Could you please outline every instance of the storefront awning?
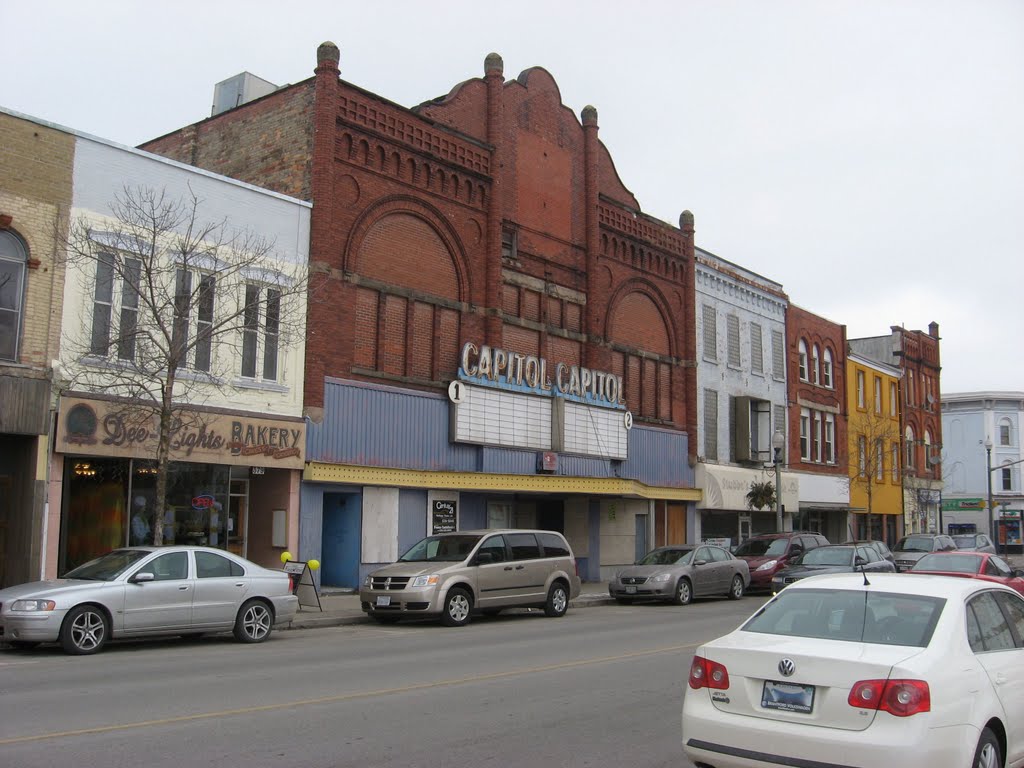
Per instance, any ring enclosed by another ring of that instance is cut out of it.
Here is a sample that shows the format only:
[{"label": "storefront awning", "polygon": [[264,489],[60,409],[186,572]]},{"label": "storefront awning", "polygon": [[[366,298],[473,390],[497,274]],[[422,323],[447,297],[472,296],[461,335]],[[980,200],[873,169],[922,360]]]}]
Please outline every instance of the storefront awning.
[{"label": "storefront awning", "polygon": [[[748,509],[746,496],[753,482],[775,481],[774,471],[723,466],[699,463],[696,468],[696,483],[703,491],[703,498],[698,504],[698,509],[717,510],[739,510],[743,511]],[[782,493],[781,495],[783,508],[791,512],[799,510],[799,478],[793,473],[782,471],[781,476]]]}]

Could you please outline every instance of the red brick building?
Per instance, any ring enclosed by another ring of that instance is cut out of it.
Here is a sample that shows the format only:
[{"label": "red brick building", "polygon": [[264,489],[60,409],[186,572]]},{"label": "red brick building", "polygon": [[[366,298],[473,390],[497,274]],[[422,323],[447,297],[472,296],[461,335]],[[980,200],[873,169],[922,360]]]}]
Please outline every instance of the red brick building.
[{"label": "red brick building", "polygon": [[799,512],[794,515],[794,529],[822,531],[833,543],[848,539],[849,483],[847,449],[846,381],[846,327],[790,303],[787,309],[786,318],[789,418],[788,462],[790,470],[799,475]]},{"label": "red brick building", "polygon": [[[525,446],[502,444],[501,472],[480,491],[484,495],[555,477],[561,479],[522,504],[513,499],[510,520],[535,524],[550,500],[582,499],[589,524],[571,534],[572,545],[606,566],[633,560],[633,545],[619,553],[609,542],[597,552],[611,519],[637,541],[636,551],[663,539],[684,503],[700,496],[692,487],[696,404],[694,314],[694,218],[684,211],[678,228],[645,215],[618,175],[608,149],[600,142],[597,110],[586,106],[579,119],[563,104],[555,80],[544,69],[532,68],[506,82],[500,56],[487,56],[483,76],[458,84],[447,96],[407,109],[340,79],[338,48],[329,42],[318,47],[315,76],[145,144],[144,149],[314,202],[309,259],[314,269],[308,319],[305,409],[312,422],[328,431],[320,461],[336,469],[308,469],[306,478],[339,480],[337,465],[346,465],[343,482],[356,485],[385,484],[351,467],[386,467],[399,473],[386,483],[426,491],[425,507],[439,488],[463,494],[480,479],[462,472],[458,457],[432,455],[452,449],[418,433],[416,420],[364,429],[329,402],[334,384],[394,387],[400,393],[442,393],[465,372],[466,349],[507,351],[509,359],[550,361],[550,370],[578,371],[584,386],[615,380],[631,429],[629,458],[592,453],[576,459],[556,443],[539,471],[515,453]],[[616,498],[632,499],[631,514],[649,518],[634,529],[604,508]],[[403,446],[386,444],[388,429],[395,429],[396,441],[425,440],[418,460],[398,458]],[[374,562],[373,548],[392,555],[394,548],[378,547],[363,527],[361,563]],[[495,436],[482,439],[475,463],[479,469],[494,459]],[[606,478],[629,478],[640,484],[624,494],[607,485]],[[646,441],[672,440],[673,450],[655,449],[638,465]],[[490,500],[459,521],[487,522]],[[311,517],[307,553],[323,546]],[[444,473],[427,479],[401,475],[423,467]],[[399,544],[416,527],[396,523]],[[573,529],[564,512],[552,525]]]}]

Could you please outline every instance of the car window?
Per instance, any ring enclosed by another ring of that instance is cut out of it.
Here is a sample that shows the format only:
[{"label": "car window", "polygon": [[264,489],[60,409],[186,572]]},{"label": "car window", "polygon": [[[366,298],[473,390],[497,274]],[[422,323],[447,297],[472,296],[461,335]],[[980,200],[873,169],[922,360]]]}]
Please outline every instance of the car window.
[{"label": "car window", "polygon": [[438,535],[425,538],[416,543],[398,559],[403,562],[413,562],[436,561],[457,562],[465,559],[481,539],[481,535]]},{"label": "car window", "polygon": [[935,571],[973,574],[978,572],[981,565],[981,557],[971,554],[950,554],[943,552],[927,554],[918,561],[911,570],[918,571]]},{"label": "car window", "polygon": [[188,578],[188,557],[187,552],[174,552],[161,555],[140,568],[138,572],[149,572],[153,573],[155,581],[170,580],[179,580]]},{"label": "car window", "polygon": [[976,652],[986,651],[987,652],[1011,649],[1016,646],[1009,626],[992,592],[985,592],[972,599],[968,605],[968,611],[973,614],[977,623],[977,636],[972,638],[969,628],[969,637],[972,649]]},{"label": "car window", "polygon": [[540,557],[540,551],[535,533],[512,533],[507,535],[508,542],[512,552],[512,560],[523,560],[536,559]]},{"label": "car window", "polygon": [[150,550],[124,549],[110,552],[98,558],[81,565],[65,574],[64,578],[73,579],[106,581],[112,580],[136,562],[150,554]]},{"label": "car window", "polygon": [[1019,648],[1024,642],[1024,599],[1017,595],[1001,592],[995,594],[996,599],[1002,608],[1016,634],[1016,641]]},{"label": "car window", "polygon": [[964,549],[973,548],[979,545],[978,537],[972,536],[962,535],[952,537],[955,545],[959,548],[966,548]]},{"label": "car window", "polygon": [[711,555],[713,561],[718,562],[724,562],[732,559],[731,555],[726,551],[718,547],[709,547],[707,548]]},{"label": "car window", "polygon": [[891,553],[887,545],[883,542],[874,542],[875,547],[881,556],[884,558],[888,557]]},{"label": "car window", "polygon": [[835,547],[826,547],[816,548],[812,551],[806,553],[801,560],[801,565],[852,566],[854,547],[838,546]]},{"label": "car window", "polygon": [[487,552],[491,553],[493,562],[504,562],[507,558],[505,541],[502,535],[496,535],[487,538],[481,545],[478,551],[478,555]]},{"label": "car window", "polygon": [[703,561],[708,562],[712,560],[712,558],[708,547],[704,546],[697,549],[693,559],[693,562]]},{"label": "car window", "polygon": [[986,575],[998,576],[1007,578],[1011,576],[1011,569],[1004,561],[997,557],[992,556],[987,559],[985,570]]},{"label": "car window", "polygon": [[865,559],[867,563],[879,562],[881,559],[877,552],[871,547],[866,546],[857,548],[857,554]]},{"label": "car window", "polygon": [[776,540],[770,539],[761,539],[753,538],[747,540],[742,543],[735,549],[734,554],[741,557],[754,557],[765,556],[769,547]]},{"label": "car window", "polygon": [[235,562],[214,553],[195,551],[197,578],[235,577],[244,575],[244,569]]},{"label": "car window", "polygon": [[691,560],[695,549],[677,548],[664,548],[653,550],[637,561],[636,565],[659,565],[688,564]]},{"label": "car window", "polygon": [[929,552],[933,551],[934,539],[931,537],[914,535],[905,537],[898,542],[894,549],[897,552]]},{"label": "car window", "polygon": [[782,591],[742,626],[740,631],[915,647],[927,647],[946,601],[942,598],[908,594],[851,590],[788,589]]},{"label": "car window", "polygon": [[545,557],[567,557],[571,554],[567,544],[564,539],[556,533],[548,532],[540,532],[538,537],[543,548]]}]

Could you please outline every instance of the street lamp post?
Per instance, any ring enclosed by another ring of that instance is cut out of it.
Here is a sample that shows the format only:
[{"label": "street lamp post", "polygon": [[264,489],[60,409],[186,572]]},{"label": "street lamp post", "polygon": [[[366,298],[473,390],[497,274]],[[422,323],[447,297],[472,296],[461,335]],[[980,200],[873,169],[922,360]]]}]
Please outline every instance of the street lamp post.
[{"label": "street lamp post", "polygon": [[990,535],[993,539],[993,546],[998,548],[998,538],[995,532],[994,525],[993,498],[991,472],[992,474],[991,455],[993,444],[991,438],[987,436],[985,441],[987,473],[987,498],[988,512]]},{"label": "street lamp post", "polygon": [[777,531],[782,533],[783,529],[782,493],[781,484],[781,472],[782,456],[785,445],[785,437],[781,430],[776,430],[772,437],[773,461],[775,474],[776,520]]}]

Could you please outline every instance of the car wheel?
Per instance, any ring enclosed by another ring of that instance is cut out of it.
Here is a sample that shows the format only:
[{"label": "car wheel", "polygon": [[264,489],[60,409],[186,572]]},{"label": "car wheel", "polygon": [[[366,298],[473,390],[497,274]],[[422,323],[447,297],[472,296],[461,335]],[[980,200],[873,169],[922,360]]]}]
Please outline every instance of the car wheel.
[{"label": "car wheel", "polygon": [[65,618],[60,632],[59,639],[65,652],[72,655],[87,655],[99,652],[106,644],[109,634],[109,624],[106,616],[102,610],[92,605],[82,605],[76,607],[69,612]]},{"label": "car wheel", "polygon": [[989,728],[985,728],[982,732],[972,763],[972,768],[1002,768],[1002,760],[1000,746],[995,734]]},{"label": "car wheel", "polygon": [[34,641],[23,641],[14,640],[8,641],[8,645],[15,650],[31,650],[37,647],[41,643]]},{"label": "car wheel", "polygon": [[463,626],[469,622],[472,608],[472,600],[470,595],[464,588],[456,587],[449,591],[445,598],[444,606],[441,618],[442,624],[451,627]]},{"label": "car wheel", "polygon": [[388,625],[395,624],[399,621],[400,617],[392,615],[384,615],[372,614],[373,619],[378,623],[384,625]]},{"label": "car wheel", "polygon": [[729,599],[736,600],[742,598],[744,591],[744,585],[742,577],[740,575],[736,575],[733,579],[728,595]]},{"label": "car wheel", "polygon": [[234,636],[239,642],[248,643],[259,643],[265,641],[271,633],[273,622],[273,615],[269,606],[261,600],[253,599],[243,604],[237,616],[234,628]]},{"label": "car wheel", "polygon": [[547,599],[544,606],[545,615],[549,617],[563,617],[567,611],[569,602],[569,597],[565,585],[561,582],[556,582],[550,587]]},{"label": "car wheel", "polygon": [[674,598],[674,603],[681,606],[689,604],[692,600],[692,587],[690,581],[685,577],[680,579],[676,586]]}]

